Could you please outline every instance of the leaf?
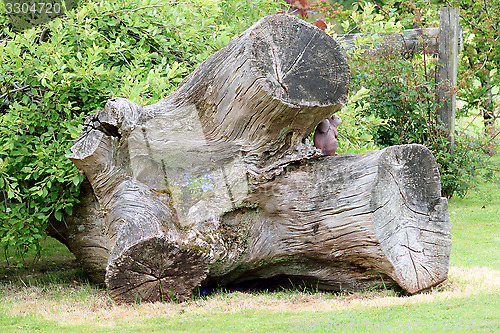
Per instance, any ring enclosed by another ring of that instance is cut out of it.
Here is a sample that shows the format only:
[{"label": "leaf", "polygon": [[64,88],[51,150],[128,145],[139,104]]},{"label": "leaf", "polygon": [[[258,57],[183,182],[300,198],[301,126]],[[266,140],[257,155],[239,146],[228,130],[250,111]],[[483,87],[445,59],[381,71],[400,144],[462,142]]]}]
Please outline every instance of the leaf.
[{"label": "leaf", "polygon": [[74,185],[77,186],[80,184],[81,180],[80,181],[80,177],[79,175],[75,175],[72,180]]},{"label": "leaf", "polygon": [[347,32],[349,29],[350,24],[349,21],[345,20],[347,21],[342,22],[341,25],[344,31]]},{"label": "leaf", "polygon": [[323,31],[326,30],[327,26],[327,25],[324,19],[317,19],[314,23],[317,27],[323,30]]},{"label": "leaf", "polygon": [[62,219],[62,213],[60,211],[56,211],[54,214],[54,217],[59,221],[63,220]]}]

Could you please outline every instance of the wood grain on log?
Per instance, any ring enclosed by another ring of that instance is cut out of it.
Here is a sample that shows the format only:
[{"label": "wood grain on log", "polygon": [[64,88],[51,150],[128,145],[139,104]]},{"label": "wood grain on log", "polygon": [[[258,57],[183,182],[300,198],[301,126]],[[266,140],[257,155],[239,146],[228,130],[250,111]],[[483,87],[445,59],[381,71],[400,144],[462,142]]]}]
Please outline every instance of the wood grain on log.
[{"label": "wood grain on log", "polygon": [[349,78],[349,68],[338,44],[320,30],[294,17],[283,15],[265,17],[208,59],[186,78],[176,91],[158,103],[142,107],[124,99],[113,99],[89,118],[69,157],[86,175],[92,187],[75,216],[65,218],[66,226],[54,224],[53,233],[64,240],[93,273],[94,280],[105,282],[113,299],[125,302],[188,299],[198,285],[242,285],[257,281],[264,285],[272,279],[301,280],[330,290],[357,290],[383,283],[397,283],[410,292],[420,291],[446,279],[450,248],[449,219],[446,200],[440,197],[440,184],[435,161],[426,147],[415,145],[396,147],[361,155],[323,157],[305,139],[320,122],[341,108],[346,101]]},{"label": "wood grain on log", "polygon": [[[394,281],[411,293],[433,286],[446,279],[451,244],[449,218],[446,199],[440,197],[440,181],[435,162],[429,150],[419,144],[393,147],[367,154],[322,158],[298,167],[290,167],[284,175],[260,187],[250,199],[258,203],[260,219],[250,232],[252,244],[241,261],[262,264],[264,257],[269,261],[277,261],[275,267],[267,265],[251,274],[246,270],[240,279],[268,278],[276,275],[297,276],[312,282],[318,282],[323,289],[346,290],[357,290],[379,284],[382,278],[389,284]],[[234,280],[235,276],[231,275],[229,280]]]}]

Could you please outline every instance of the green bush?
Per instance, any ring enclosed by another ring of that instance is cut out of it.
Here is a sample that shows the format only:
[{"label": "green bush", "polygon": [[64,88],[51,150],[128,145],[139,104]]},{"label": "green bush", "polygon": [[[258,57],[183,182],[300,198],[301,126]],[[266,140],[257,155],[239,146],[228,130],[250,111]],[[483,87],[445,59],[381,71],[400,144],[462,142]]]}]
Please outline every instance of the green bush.
[{"label": "green bush", "polygon": [[77,7],[62,16],[44,24],[17,33],[10,24],[4,6],[0,5],[0,185],[2,203],[0,209],[0,246],[17,250],[23,253],[40,250],[39,239],[44,237],[49,217],[53,215],[58,220],[64,218],[63,212],[71,215],[83,177],[65,156],[80,131],[84,118],[98,107],[102,107],[109,98],[118,96],[127,98],[139,104],[151,104],[168,95],[186,75],[211,54],[260,18],[276,11],[277,4],[271,0],[244,1],[228,0],[224,1],[202,0],[186,2],[170,2],[130,0],[110,1],[82,0]]},{"label": "green bush", "polygon": [[460,197],[464,197],[470,190],[474,189],[481,180],[493,180],[494,174],[494,170],[498,168],[487,154],[485,148],[490,140],[490,138],[484,135],[477,136],[468,134],[462,131],[458,131],[455,136],[455,142],[453,152],[449,152],[444,149],[433,149],[438,163],[439,169],[446,171],[441,173],[442,191],[444,196],[449,197],[455,194]]}]

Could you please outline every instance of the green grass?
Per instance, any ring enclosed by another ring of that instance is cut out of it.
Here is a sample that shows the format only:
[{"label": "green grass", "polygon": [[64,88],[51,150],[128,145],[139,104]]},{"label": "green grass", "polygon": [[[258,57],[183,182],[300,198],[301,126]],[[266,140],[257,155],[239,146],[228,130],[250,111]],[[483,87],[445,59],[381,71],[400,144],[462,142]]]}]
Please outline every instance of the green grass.
[{"label": "green grass", "polygon": [[105,320],[92,322],[92,324],[80,324],[72,325],[64,322],[46,319],[39,315],[30,314],[14,316],[6,314],[5,306],[0,313],[0,320],[3,332],[43,331],[58,332],[207,332],[320,332],[324,331],[355,332],[400,332],[409,327],[420,328],[410,331],[421,332],[456,332],[461,327],[468,332],[474,332],[498,326],[498,309],[500,293],[482,293],[466,297],[457,297],[427,303],[398,305],[379,307],[349,308],[333,311],[320,311],[300,312],[284,311],[278,312],[262,309],[247,309],[233,313],[215,310],[201,313],[191,313],[179,311],[171,314],[143,319],[137,318],[132,321],[127,318],[114,320],[111,328]]},{"label": "green grass", "polygon": [[464,198],[453,198],[449,203],[453,243],[449,281],[438,288],[413,296],[402,296],[391,290],[382,290],[353,294],[310,293],[294,290],[266,293],[219,292],[209,297],[178,304],[167,303],[163,304],[118,305],[111,301],[105,290],[90,283],[71,253],[61,244],[51,239],[46,239],[41,260],[34,266],[15,267],[16,257],[11,253],[7,254],[10,264],[3,258],[0,263],[0,332],[262,332],[458,332],[485,332],[500,331],[500,187],[498,183],[484,183]]},{"label": "green grass", "polygon": [[500,271],[500,184],[496,183],[489,183],[487,184],[481,184],[478,188],[467,195],[465,199],[453,198],[450,201],[449,210],[452,223],[452,246],[451,265],[458,266],[487,266]]}]

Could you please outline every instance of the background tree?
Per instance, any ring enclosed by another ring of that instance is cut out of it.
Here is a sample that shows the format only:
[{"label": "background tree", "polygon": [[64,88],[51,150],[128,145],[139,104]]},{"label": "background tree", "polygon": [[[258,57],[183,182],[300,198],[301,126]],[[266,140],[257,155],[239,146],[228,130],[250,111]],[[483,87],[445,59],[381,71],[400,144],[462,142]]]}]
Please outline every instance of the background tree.
[{"label": "background tree", "polygon": [[500,84],[500,75],[498,71],[500,67],[500,2],[488,0],[481,1],[465,0],[452,0],[446,2],[451,6],[460,7],[461,25],[465,28],[464,43],[460,73],[461,85],[458,97],[466,103],[464,110],[466,112],[476,109],[480,111],[482,115],[486,132],[492,135],[498,135],[498,130],[492,129],[498,116],[498,88]]}]

